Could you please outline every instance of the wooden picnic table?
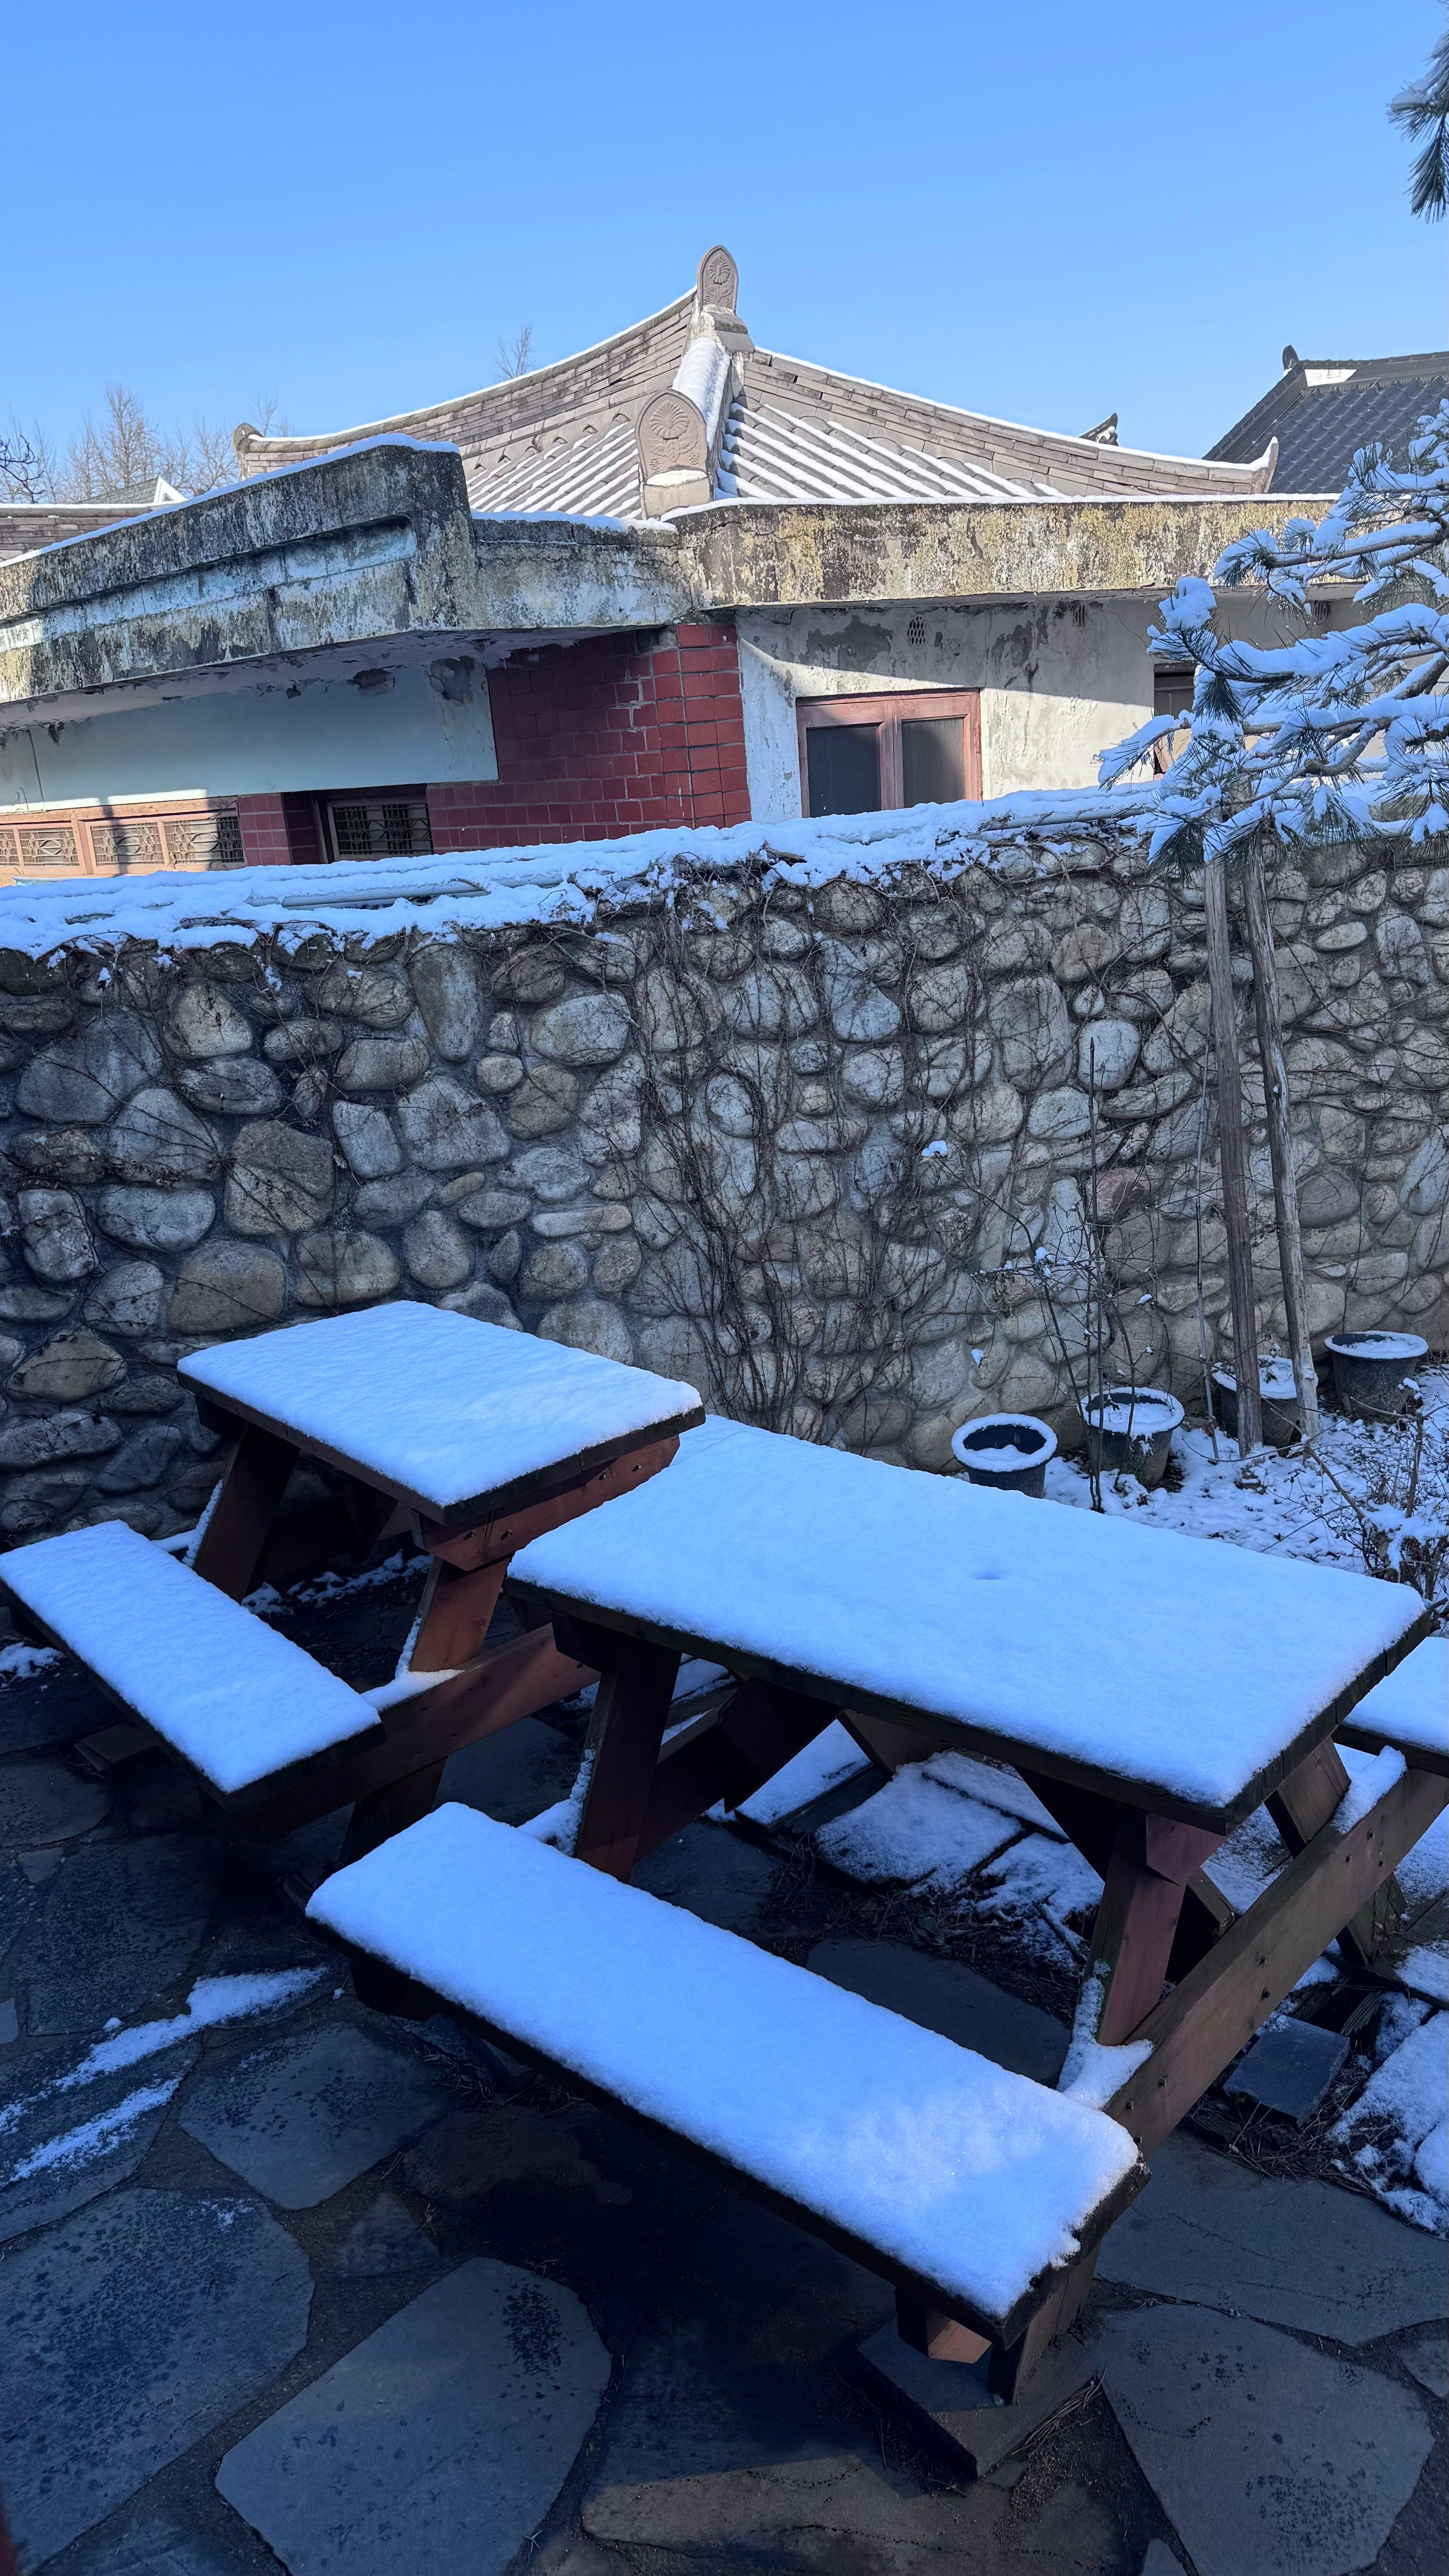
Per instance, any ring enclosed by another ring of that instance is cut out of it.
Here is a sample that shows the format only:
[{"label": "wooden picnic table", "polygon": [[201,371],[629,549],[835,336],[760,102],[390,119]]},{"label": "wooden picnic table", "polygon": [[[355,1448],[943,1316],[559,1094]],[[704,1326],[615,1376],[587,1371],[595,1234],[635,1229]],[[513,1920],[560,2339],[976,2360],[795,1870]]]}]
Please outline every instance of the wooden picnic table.
[{"label": "wooden picnic table", "polygon": [[[372,1692],[387,1741],[364,1756],[340,1747],[336,1804],[358,1789],[347,1849],[353,1857],[430,1807],[447,1754],[580,1687],[593,1673],[556,1645],[546,1616],[504,1644],[484,1643],[511,1556],[519,1546],[643,1484],[673,1459],[681,1431],[703,1420],[693,1388],[580,1351],[480,1322],[450,1310],[402,1301],[214,1347],[180,1363],[204,1423],[233,1444],[192,1562],[195,1573],[238,1602],[258,1582],[365,1555],[382,1539],[408,1531],[432,1559],[417,1625],[391,1691]],[[293,1468],[306,1457],[332,1470],[331,1496],[284,1517],[282,1504]],[[254,1831],[266,1823],[254,1800]]]},{"label": "wooden picnic table", "polygon": [[[937,1480],[731,1424],[711,1422],[685,1439],[667,1480],[519,1552],[509,1593],[553,1614],[558,1641],[601,1670],[575,1854],[615,1877],[720,1799],[733,1808],[838,1716],[883,1769],[952,1745],[1014,1765],[1105,1884],[1084,1969],[1080,2030],[1099,2047],[1100,2102],[1146,2153],[1172,2129],[1336,1935],[1374,1947],[1373,1902],[1449,1795],[1442,1771],[1391,1757],[1382,1791],[1360,1815],[1341,1808],[1351,1785],[1333,1731],[1428,1631],[1427,1612],[1407,1587]],[[1267,1892],[1235,1922],[1202,1871],[1217,1846],[1265,1800],[1292,1857]],[[731,1703],[664,1741],[674,1677],[684,1654],[723,1664],[741,1684]],[[1085,2257],[1032,2327],[1039,2344],[1062,2329],[1085,2291],[1094,2257]],[[937,2355],[968,2352],[950,2318],[903,2312],[903,2332]]]}]

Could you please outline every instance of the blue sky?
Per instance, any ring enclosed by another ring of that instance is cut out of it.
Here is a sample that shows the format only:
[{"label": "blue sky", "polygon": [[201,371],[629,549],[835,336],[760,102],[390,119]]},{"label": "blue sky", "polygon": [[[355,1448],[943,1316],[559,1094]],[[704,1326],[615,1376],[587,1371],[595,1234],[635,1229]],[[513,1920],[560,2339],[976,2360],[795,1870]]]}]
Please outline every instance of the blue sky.
[{"label": "blue sky", "polygon": [[718,0],[704,11],[549,0],[541,7],[322,0],[135,14],[63,3],[16,16],[6,37],[7,136],[4,360],[0,404],[66,438],[109,379],[122,378],[161,418],[237,420],[272,392],[297,430],[330,430],[472,389],[497,375],[497,338],[531,320],[539,363],[608,335],[683,291],[705,246],[721,237],[740,261],[742,313],[760,343],[992,414],[1074,431],[1117,409],[1123,442],[1197,455],[1270,385],[1286,340],[1306,355],[1363,355],[1443,345],[1445,232],[1408,216],[1405,145],[1384,116],[1387,97],[1420,70],[1443,17],[1439,0],[1225,0],[1187,11],[1144,0],[1037,0],[1031,8],[929,0]]}]

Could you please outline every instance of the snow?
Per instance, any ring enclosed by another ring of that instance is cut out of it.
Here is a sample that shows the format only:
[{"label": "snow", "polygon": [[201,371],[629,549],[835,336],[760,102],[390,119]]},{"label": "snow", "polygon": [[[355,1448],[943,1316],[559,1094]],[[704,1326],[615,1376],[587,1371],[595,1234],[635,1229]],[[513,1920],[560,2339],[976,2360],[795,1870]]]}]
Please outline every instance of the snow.
[{"label": "snow", "polygon": [[1383,1331],[1362,1331],[1327,1337],[1324,1347],[1343,1356],[1368,1361],[1417,1361],[1427,1356],[1428,1346],[1425,1340],[1416,1335]]},{"label": "snow", "polygon": [[566,1463],[610,1455],[699,1413],[701,1401],[692,1387],[580,1350],[492,1325],[437,1306],[398,1301],[214,1348],[182,1362],[178,1373],[188,1384],[250,1408],[307,1444],[345,1459],[364,1475],[436,1516],[483,1496],[506,1497],[513,1488]]},{"label": "snow", "polygon": [[1420,1945],[1409,1950],[1397,1970],[1398,1982],[1414,1995],[1444,2005],[1449,2005],[1449,1952],[1441,1945]]},{"label": "snow", "polygon": [[1180,1425],[1184,1418],[1184,1407],[1172,1395],[1156,1390],[1130,1390],[1109,1389],[1101,1399],[1093,1399],[1081,1407],[1084,1417],[1111,1433],[1134,1434],[1149,1438]]},{"label": "snow", "polygon": [[1082,1984],[1077,2001],[1072,2034],[1058,2079],[1060,2093],[1101,2109],[1152,2054],[1152,2043],[1144,2041],[1102,2045],[1096,2037],[1104,1999],[1107,1973],[1104,1963],[1095,1962]]},{"label": "snow", "polygon": [[1061,1511],[715,1419],[686,1436],[665,1475],[519,1552],[512,1577],[576,1605],[632,1616],[728,1663],[746,1655],[826,1682],[842,1701],[897,1703],[974,1729],[1020,1759],[1069,1760],[1133,1785],[1143,1802],[1198,1812],[1206,1823],[1240,1808],[1252,1781],[1419,1616],[1418,1597],[1405,1588],[1232,1548],[1213,1548],[1140,1524],[1129,1536],[1112,1517]]},{"label": "snow", "polygon": [[279,870],[270,865],[182,882],[165,870],[74,884],[56,881],[0,887],[0,944],[42,956],[69,942],[104,950],[136,938],[170,953],[212,946],[220,939],[299,941],[329,930],[342,939],[424,931],[431,937],[460,930],[500,932],[532,925],[592,927],[618,913],[647,908],[697,884],[750,879],[811,889],[842,877],[885,884],[904,868],[921,868],[946,881],[979,864],[1031,875],[1054,868],[1074,843],[1112,841],[1145,827],[1153,804],[1149,790],[1023,792],[1005,799],[846,817],[753,822],[724,828],[670,827],[599,842],[390,858]]},{"label": "snow", "polygon": [[[1298,1391],[1292,1360],[1281,1356],[1270,1356],[1259,1361],[1259,1388],[1262,1396],[1280,1401],[1295,1398]],[[1229,1363],[1216,1365],[1211,1372],[1213,1382],[1224,1389],[1236,1391],[1237,1379],[1235,1368]]]},{"label": "snow", "polygon": [[1117,2125],[642,1891],[595,1872],[481,1814],[449,1804],[324,1883],[309,1904],[309,1919],[392,1964],[486,2024],[937,2285],[972,2321],[1002,2321],[1047,2267],[1070,2260],[1095,2207],[1133,2172],[1137,2150]]},{"label": "snow", "polygon": [[867,1757],[839,1720],[833,1720],[818,1736],[738,1808],[737,1814],[759,1827],[769,1828],[870,1766]]},{"label": "snow", "polygon": [[[92,2045],[73,2067],[31,2094],[13,2099],[0,2112],[0,2134],[13,2129],[40,2104],[161,2053],[213,2027],[266,2012],[292,2010],[320,1985],[328,1971],[316,1967],[269,1973],[244,1973],[196,1980],[180,2014],[122,2029]],[[147,2113],[168,2103],[183,2080],[181,2075],[138,2087],[103,2114],[46,2140],[26,2158],[0,2173],[0,2186],[22,2180],[40,2170],[83,2162],[102,2152]]]},{"label": "snow", "polygon": [[9,2170],[7,2183],[21,2182],[44,2170],[83,2163],[106,2151],[117,2139],[151,2111],[165,2106],[174,2096],[184,2078],[179,2075],[165,2082],[138,2088],[106,2112],[81,2125],[45,2141]]},{"label": "snow", "polygon": [[869,1802],[818,1830],[814,1840],[821,1857],[854,1878],[871,1883],[898,1883],[943,1893],[959,1885],[1016,1834],[1015,1822],[998,1811],[943,1785],[921,1766],[904,1766]]},{"label": "snow", "polygon": [[376,1727],[376,1713],[362,1698],[291,1642],[120,1521],[98,1524],[11,1551],[4,1561],[3,1583],[125,1706],[132,1709],[223,1794],[235,1793],[304,1758]]},{"label": "snow", "polygon": [[1353,1731],[1364,1736],[1381,1735],[1384,1742],[1406,1752],[1432,1753],[1442,1758],[1449,1754],[1449,1638],[1437,1637],[1426,1639],[1357,1705],[1352,1716]]},{"label": "snow", "polygon": [[0,1651],[0,1682],[32,1678],[57,1666],[61,1659],[57,1650],[21,1643],[16,1643]]},{"label": "snow", "polygon": [[1449,2234],[1449,2176],[1445,2169],[1446,2090],[1449,2086],[1449,2014],[1437,2012],[1419,2024],[1379,2066],[1360,2095],[1334,2126],[1333,2141],[1353,2170],[1390,2208],[1441,2235]]}]

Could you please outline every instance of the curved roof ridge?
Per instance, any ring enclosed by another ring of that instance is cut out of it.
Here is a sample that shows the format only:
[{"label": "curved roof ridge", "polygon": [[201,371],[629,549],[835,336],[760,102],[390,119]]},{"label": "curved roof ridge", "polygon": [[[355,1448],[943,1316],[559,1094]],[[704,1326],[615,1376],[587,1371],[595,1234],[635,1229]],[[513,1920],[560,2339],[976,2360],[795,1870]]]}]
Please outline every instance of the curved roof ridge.
[{"label": "curved roof ridge", "polygon": [[[1084,462],[1094,461],[1099,467],[1104,454],[1116,460],[1138,457],[1153,463],[1199,469],[1210,460],[1199,457],[1182,457],[1164,451],[1140,450],[1119,444],[1108,449],[1083,436],[975,412],[928,395],[913,393],[784,352],[768,350],[757,343],[750,355],[802,370],[829,382],[859,388],[920,409],[938,412],[972,425],[1047,442],[1080,452]],[[1215,476],[1230,476],[1233,483],[1254,489],[1247,479],[1269,462],[1267,449],[1259,458],[1235,463],[1216,461]]]},{"label": "curved roof ridge", "polygon": [[325,454],[372,437],[392,433],[424,435],[422,424],[434,422],[473,406],[487,405],[490,396],[515,395],[521,387],[542,387],[550,380],[566,377],[570,372],[686,312],[695,302],[693,287],[658,310],[557,361],[517,376],[505,377],[479,389],[333,433],[286,434],[259,431],[246,421],[233,431],[233,447],[239,459],[274,454],[278,462]]}]

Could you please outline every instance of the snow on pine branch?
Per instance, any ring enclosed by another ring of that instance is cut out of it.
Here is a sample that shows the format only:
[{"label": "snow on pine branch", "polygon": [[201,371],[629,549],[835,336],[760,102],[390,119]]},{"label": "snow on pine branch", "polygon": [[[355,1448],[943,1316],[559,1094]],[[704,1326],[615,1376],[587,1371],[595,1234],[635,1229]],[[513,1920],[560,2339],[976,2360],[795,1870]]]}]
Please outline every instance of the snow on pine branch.
[{"label": "snow on pine branch", "polygon": [[1149,636],[1153,654],[1196,666],[1192,713],[1156,717],[1100,759],[1100,783],[1108,788],[1151,757],[1156,745],[1188,725],[1188,745],[1157,782],[1149,852],[1171,863],[1223,857],[1264,831],[1288,843],[1366,837],[1420,840],[1449,833],[1449,599],[1449,402],[1420,422],[1400,462],[1378,443],[1359,450],[1340,500],[1321,522],[1293,519],[1278,536],[1260,530],[1235,542],[1220,556],[1212,580],[1223,590],[1259,585],[1290,607],[1307,612],[1311,584],[1353,584],[1355,603],[1378,611],[1350,629],[1304,634],[1283,646],[1261,647],[1219,634],[1213,586],[1192,576],[1180,580]]}]

